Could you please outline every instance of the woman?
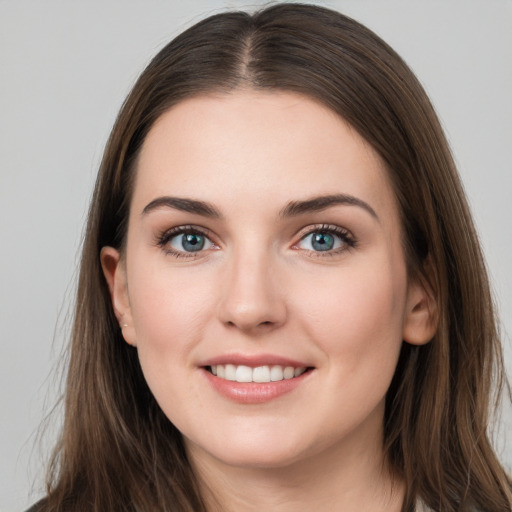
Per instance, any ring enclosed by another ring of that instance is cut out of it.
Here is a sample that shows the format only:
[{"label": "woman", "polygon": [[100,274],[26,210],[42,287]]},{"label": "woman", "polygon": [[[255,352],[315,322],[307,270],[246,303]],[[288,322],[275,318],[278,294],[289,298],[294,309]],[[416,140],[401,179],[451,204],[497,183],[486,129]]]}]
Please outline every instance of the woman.
[{"label": "woman", "polygon": [[282,3],[255,14],[230,13],[209,17],[177,37],[153,59],[126,100],[107,144],[91,206],[83,250],[66,397],[65,425],[50,471],[48,495],[40,510],[297,510],[458,510],[512,511],[511,482],[497,460],[486,435],[491,391],[501,383],[500,349],[485,268],[464,195],[439,123],[421,86],[397,54],[369,30],[350,19],[321,7]]}]

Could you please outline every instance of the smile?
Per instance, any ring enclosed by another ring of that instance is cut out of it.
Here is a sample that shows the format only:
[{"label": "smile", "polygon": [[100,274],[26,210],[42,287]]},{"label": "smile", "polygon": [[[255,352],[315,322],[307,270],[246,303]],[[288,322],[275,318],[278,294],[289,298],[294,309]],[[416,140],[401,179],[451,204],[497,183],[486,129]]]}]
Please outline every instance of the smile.
[{"label": "smile", "polygon": [[265,383],[276,382],[284,380],[289,380],[300,376],[306,371],[306,367],[283,366],[279,365],[251,367],[244,365],[224,364],[210,365],[208,369],[211,373],[221,379],[243,383]]}]

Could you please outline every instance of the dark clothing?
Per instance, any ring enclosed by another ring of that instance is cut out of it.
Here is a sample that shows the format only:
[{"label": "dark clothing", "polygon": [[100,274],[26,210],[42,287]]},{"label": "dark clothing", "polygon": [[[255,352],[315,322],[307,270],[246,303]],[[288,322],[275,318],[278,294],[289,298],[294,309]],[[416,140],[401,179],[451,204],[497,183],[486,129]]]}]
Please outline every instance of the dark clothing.
[{"label": "dark clothing", "polygon": [[43,499],[39,501],[27,510],[26,512],[41,512],[43,509],[44,502],[45,500]]}]

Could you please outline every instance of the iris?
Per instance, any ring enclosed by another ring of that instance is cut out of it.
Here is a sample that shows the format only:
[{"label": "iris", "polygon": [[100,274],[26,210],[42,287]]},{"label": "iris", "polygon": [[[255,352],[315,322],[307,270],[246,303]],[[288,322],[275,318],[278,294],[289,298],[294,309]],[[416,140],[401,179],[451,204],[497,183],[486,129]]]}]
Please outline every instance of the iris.
[{"label": "iris", "polygon": [[314,250],[321,251],[326,251],[331,250],[334,246],[334,236],[330,234],[326,233],[313,233],[311,243]]},{"label": "iris", "polygon": [[199,251],[203,249],[205,244],[205,237],[199,234],[188,233],[190,234],[182,234],[182,246],[184,251],[190,252],[194,252]]}]

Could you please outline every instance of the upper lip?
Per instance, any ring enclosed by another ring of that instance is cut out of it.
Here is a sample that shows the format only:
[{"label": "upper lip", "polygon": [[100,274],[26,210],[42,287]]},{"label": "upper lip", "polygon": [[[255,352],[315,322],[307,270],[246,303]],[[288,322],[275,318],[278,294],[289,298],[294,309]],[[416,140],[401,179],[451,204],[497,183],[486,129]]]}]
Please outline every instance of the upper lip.
[{"label": "upper lip", "polygon": [[271,366],[290,366],[296,368],[306,368],[312,366],[306,363],[289,358],[277,355],[267,354],[250,355],[242,354],[226,354],[210,358],[202,362],[199,366],[203,367],[221,365],[232,364],[236,366],[242,365],[250,367]]}]

